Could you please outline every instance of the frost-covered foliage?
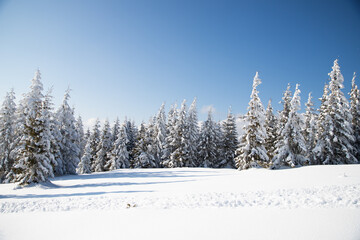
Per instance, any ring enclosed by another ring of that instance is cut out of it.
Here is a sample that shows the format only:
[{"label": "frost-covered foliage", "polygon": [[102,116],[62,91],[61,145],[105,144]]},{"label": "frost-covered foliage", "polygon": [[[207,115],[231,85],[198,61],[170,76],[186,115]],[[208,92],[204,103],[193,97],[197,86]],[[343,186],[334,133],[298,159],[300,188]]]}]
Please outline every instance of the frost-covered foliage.
[{"label": "frost-covered foliage", "polygon": [[62,137],[60,149],[63,161],[63,168],[64,174],[76,174],[76,169],[80,160],[79,158],[80,150],[78,143],[79,139],[78,132],[76,126],[76,121],[74,115],[74,110],[70,107],[68,103],[70,96],[70,88],[65,93],[63,102],[57,112],[57,116],[59,123],[61,135]]},{"label": "frost-covered foliage", "polygon": [[235,118],[231,111],[231,109],[229,108],[227,117],[225,121],[223,121],[221,126],[222,128],[222,147],[221,151],[223,155],[223,160],[219,163],[219,167],[225,167],[234,168],[235,166],[235,153],[238,146],[238,137],[237,133],[236,128]]},{"label": "frost-covered foliage", "polygon": [[21,185],[29,184],[34,182],[37,183],[47,181],[49,177],[53,177],[53,169],[51,165],[51,159],[48,157],[51,155],[50,146],[50,129],[46,122],[47,122],[46,117],[43,107],[44,95],[42,94],[43,86],[41,80],[40,70],[35,73],[30,89],[30,92],[26,94],[21,104],[22,105],[23,123],[19,144],[16,149],[16,155],[15,162],[13,167],[14,179],[7,178],[7,180],[13,180],[17,182]]},{"label": "frost-covered foliage", "polygon": [[165,167],[173,167],[173,164],[171,159],[170,159],[172,154],[176,149],[176,144],[177,134],[175,126],[177,122],[177,116],[178,114],[177,110],[177,106],[176,104],[172,106],[171,107],[168,113],[168,119],[166,127],[166,145],[164,150],[162,166]]},{"label": "frost-covered foliage", "polygon": [[142,123],[139,130],[138,137],[134,151],[134,167],[137,168],[152,168],[156,167],[156,164],[155,159],[153,155],[151,155],[152,149],[152,141],[151,137],[147,128],[146,128],[144,123]]},{"label": "frost-covered foliage", "polygon": [[300,109],[300,91],[297,84],[293,97],[290,103],[290,110],[288,120],[283,128],[280,132],[280,141],[276,145],[275,155],[273,159],[273,168],[278,168],[285,165],[286,166],[294,167],[297,165],[302,165],[307,162],[306,154],[307,150],[304,138],[302,134],[301,127],[302,124],[300,116],[298,112]]},{"label": "frost-covered foliage", "polygon": [[160,108],[154,120],[154,124],[153,128],[154,128],[153,136],[154,156],[156,163],[157,167],[160,167],[162,163],[163,157],[165,152],[166,144],[166,123],[165,108],[165,104],[163,103]]},{"label": "frost-covered foliage", "polygon": [[126,145],[128,141],[128,138],[126,134],[126,129],[124,125],[122,125],[119,129],[118,135],[112,149],[110,153],[110,159],[108,162],[108,166],[105,167],[109,169],[109,170],[113,170],[121,168],[128,168],[130,167],[129,156]]},{"label": "frost-covered foliage", "polygon": [[16,147],[14,146],[16,136],[15,135],[16,119],[15,112],[16,114],[15,94],[13,90],[7,93],[7,94],[0,110],[0,182],[2,182],[7,174],[11,171],[11,167],[13,166],[14,160],[11,155],[12,150]]},{"label": "frost-covered foliage", "polygon": [[91,171],[94,172],[95,172],[96,162],[95,164],[97,157],[98,147],[100,140],[100,122],[97,118],[96,121],[93,127],[93,129],[89,138],[90,142],[91,154]]},{"label": "frost-covered foliage", "polygon": [[268,103],[268,104],[265,115],[265,127],[267,136],[265,140],[265,148],[267,152],[270,162],[274,156],[275,152],[275,147],[277,139],[278,134],[277,136],[278,128],[277,130],[278,122],[278,121],[276,117],[273,112],[273,109],[271,103],[271,98]]},{"label": "frost-covered foliage", "polygon": [[198,146],[199,135],[198,116],[197,118],[196,98],[195,98],[190,106],[188,111],[187,124],[186,141],[187,139],[187,153],[185,162],[185,166],[188,167],[193,167],[198,166],[197,160],[198,158],[198,150],[197,146]]},{"label": "frost-covered foliage", "polygon": [[84,152],[78,166],[77,173],[80,174],[84,174],[91,173],[91,158],[92,154],[91,147],[91,142],[89,138],[85,146],[84,151]]},{"label": "frost-covered foliage", "polygon": [[207,119],[201,126],[199,141],[198,149],[199,151],[199,162],[200,162],[199,166],[202,167],[216,167],[217,161],[217,145],[216,145],[218,138],[217,140],[216,129],[216,124],[213,120],[212,118],[212,114],[211,109],[208,113],[208,117]]},{"label": "frost-covered foliage", "polygon": [[265,121],[265,111],[263,106],[259,97],[257,87],[262,83],[258,75],[257,71],[253,81],[253,87],[248,108],[248,111],[246,115],[247,122],[248,124],[244,127],[245,132],[241,139],[239,146],[237,150],[238,155],[235,160],[236,167],[240,170],[261,166],[266,167],[268,166],[269,160],[266,149],[265,148],[266,130],[264,125]]},{"label": "frost-covered foliage", "polygon": [[133,167],[134,165],[134,160],[135,156],[134,155],[135,145],[137,140],[138,134],[138,130],[136,126],[135,127],[135,123],[128,120],[125,120],[124,124],[128,140],[127,144],[126,144],[129,155],[130,166]]},{"label": "frost-covered foliage", "polygon": [[111,142],[112,137],[111,134],[110,125],[108,120],[106,120],[103,127],[101,134],[99,144],[98,142],[96,157],[94,164],[94,170],[95,172],[99,172],[107,170],[110,170],[105,166],[110,166],[108,165],[107,165],[109,158],[108,154],[110,151],[112,147]]},{"label": "frost-covered foliage", "polygon": [[307,103],[305,104],[306,108],[305,117],[305,123],[303,131],[303,134],[306,145],[307,152],[306,156],[309,161],[310,164],[313,164],[315,162],[315,158],[313,152],[314,147],[315,149],[316,139],[316,119],[317,117],[315,111],[313,107],[314,105],[312,101],[312,96],[310,92],[309,94]]},{"label": "frost-covered foliage", "polygon": [[356,74],[354,73],[352,81],[352,86],[350,94],[350,110],[352,118],[352,128],[354,135],[354,140],[355,138],[354,145],[354,154],[358,160],[359,158],[360,160],[360,92],[356,84],[355,83]]},{"label": "frost-covered foliage", "polygon": [[344,88],[343,83],[344,79],[340,71],[340,68],[338,64],[338,60],[336,59],[332,68],[332,70],[329,74],[330,78],[329,87],[330,92],[328,98],[328,111],[327,113],[331,119],[330,124],[331,124],[327,130],[326,134],[330,145],[330,152],[333,153],[328,155],[323,154],[322,164],[333,164],[352,163],[356,163],[359,161],[353,156],[354,149],[353,145],[355,141],[351,124],[352,120],[348,101],[345,96],[341,89]]},{"label": "frost-covered foliage", "polygon": [[85,146],[87,141],[85,138],[84,130],[83,125],[82,119],[80,115],[76,121],[76,129],[78,137],[76,141],[77,146],[78,144],[79,150],[79,159],[81,159],[82,155],[83,155]]}]

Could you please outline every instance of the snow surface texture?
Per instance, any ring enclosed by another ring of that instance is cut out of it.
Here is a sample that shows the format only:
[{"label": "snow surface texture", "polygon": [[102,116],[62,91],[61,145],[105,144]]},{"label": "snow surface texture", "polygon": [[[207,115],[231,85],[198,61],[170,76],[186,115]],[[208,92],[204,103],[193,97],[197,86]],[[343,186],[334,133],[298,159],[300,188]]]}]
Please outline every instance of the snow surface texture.
[{"label": "snow surface texture", "polygon": [[52,232],[56,232],[56,226],[61,226],[62,234],[51,235],[57,239],[109,239],[119,234],[126,239],[142,239],[146,238],[169,239],[329,239],[360,239],[360,165],[339,165],[335,166],[312,166],[290,169],[271,170],[261,169],[252,169],[244,171],[229,169],[182,168],[172,169],[123,169],[115,171],[53,178],[51,182],[18,189],[15,184],[0,184],[0,239],[35,239],[42,239]]}]

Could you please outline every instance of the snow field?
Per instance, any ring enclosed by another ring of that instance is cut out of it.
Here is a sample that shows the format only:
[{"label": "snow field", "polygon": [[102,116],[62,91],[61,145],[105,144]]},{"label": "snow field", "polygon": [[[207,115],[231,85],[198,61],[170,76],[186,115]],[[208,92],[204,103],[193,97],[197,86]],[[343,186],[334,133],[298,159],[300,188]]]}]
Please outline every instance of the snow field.
[{"label": "snow field", "polygon": [[[242,171],[231,169],[182,168],[168,169],[122,169],[114,171],[73,176],[65,176],[52,179],[50,183],[21,188],[17,188],[15,184],[0,184],[0,239],[44,239],[51,233],[52,239],[112,239],[116,236],[127,239],[285,239],[360,239],[360,165],[338,165],[336,166],[312,166],[290,169],[271,170],[261,169],[253,169]],[[58,230],[61,225],[61,234],[52,234]]]}]

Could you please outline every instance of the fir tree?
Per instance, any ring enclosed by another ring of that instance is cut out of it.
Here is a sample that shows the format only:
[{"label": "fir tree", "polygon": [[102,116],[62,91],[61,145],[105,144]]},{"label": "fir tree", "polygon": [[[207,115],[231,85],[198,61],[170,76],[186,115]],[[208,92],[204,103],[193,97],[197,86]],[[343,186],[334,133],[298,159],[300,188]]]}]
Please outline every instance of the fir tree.
[{"label": "fir tree", "polygon": [[163,103],[160,108],[156,117],[154,125],[154,141],[153,139],[154,145],[154,149],[155,153],[154,155],[157,167],[161,167],[163,158],[165,152],[166,144],[166,125],[165,108],[165,104]]},{"label": "fir tree", "polygon": [[312,154],[313,154],[314,158],[312,164],[321,164],[328,161],[333,158],[333,153],[331,145],[330,135],[333,131],[333,123],[331,117],[329,113],[329,103],[328,101],[329,89],[327,84],[325,84],[322,97],[321,99],[321,103],[319,111],[319,115],[316,124],[317,128],[316,137],[316,144]]},{"label": "fir tree", "polygon": [[238,146],[238,138],[236,128],[236,124],[235,119],[232,113],[231,112],[231,108],[229,108],[227,118],[226,120],[222,122],[223,142],[223,146],[222,150],[223,150],[224,159],[219,165],[219,167],[227,167],[234,168],[235,166],[235,153]]},{"label": "fir tree", "polygon": [[352,128],[354,135],[354,140],[355,138],[354,145],[354,154],[359,161],[360,157],[360,92],[355,82],[356,75],[354,73],[352,81],[352,86],[350,94],[350,111],[352,118]]},{"label": "fir tree", "polygon": [[187,127],[186,138],[188,142],[187,145],[187,153],[185,161],[185,166],[188,167],[194,167],[199,165],[198,160],[197,162],[198,154],[198,150],[197,145],[198,147],[199,134],[198,119],[197,115],[196,102],[196,98],[195,98],[189,108],[187,120]]},{"label": "fir tree", "polygon": [[91,159],[91,171],[94,172],[95,172],[95,168],[96,166],[95,162],[97,157],[98,147],[100,140],[100,123],[98,119],[96,119],[96,121],[93,127],[93,129],[89,138],[90,140],[91,156],[90,161]]},{"label": "fir tree", "polygon": [[332,120],[333,128],[332,134],[329,132],[331,144],[331,148],[333,152],[333,157],[329,158],[321,163],[326,164],[358,163],[357,159],[353,155],[354,150],[353,148],[353,144],[355,140],[351,124],[352,120],[350,111],[348,101],[345,96],[341,89],[344,88],[343,83],[344,80],[339,68],[338,61],[336,58],[332,70],[329,74],[330,78],[329,88],[330,92],[328,99],[329,114]]},{"label": "fir tree", "polygon": [[110,125],[108,120],[106,120],[103,127],[101,135],[99,144],[98,144],[94,168],[95,172],[101,172],[106,170],[110,170],[104,166],[108,166],[107,163],[109,161],[109,157],[108,154],[112,148],[111,143],[112,136],[111,135]]},{"label": "fir tree", "polygon": [[163,156],[163,161],[162,163],[163,167],[173,167],[173,162],[172,164],[171,156],[176,149],[176,141],[177,133],[175,127],[177,120],[177,108],[176,104],[172,106],[171,107],[168,113],[168,121],[166,127],[166,144]]},{"label": "fir tree", "polygon": [[171,145],[173,150],[170,155],[170,161],[169,166],[174,167],[183,167],[185,163],[187,152],[187,142],[185,138],[186,137],[187,125],[186,99],[182,103],[180,110],[178,113],[177,118],[175,122],[174,129],[173,139],[170,145]]},{"label": "fir tree", "polygon": [[266,130],[264,126],[265,120],[265,111],[262,104],[258,94],[257,86],[261,84],[261,80],[258,76],[258,72],[257,71],[253,81],[253,88],[246,116],[246,120],[248,124],[244,127],[245,132],[241,139],[239,147],[237,151],[238,155],[235,160],[236,167],[240,170],[246,169],[259,166],[266,167],[268,166],[269,159],[265,148]]},{"label": "fir tree", "polygon": [[15,95],[12,89],[6,96],[1,109],[0,110],[0,182],[2,182],[7,174],[10,172],[11,168],[14,163],[14,159],[12,158],[11,153],[15,146],[14,144],[16,136],[15,135],[15,122],[16,118],[15,114],[16,112]]},{"label": "fir tree", "polygon": [[78,166],[77,171],[78,174],[86,174],[91,173],[91,161],[92,153],[91,146],[91,142],[90,137],[87,141],[86,146],[85,144],[84,152]]},{"label": "fir tree", "polygon": [[145,123],[142,123],[139,132],[138,137],[135,148],[135,152],[134,157],[135,155],[134,163],[134,167],[137,168],[154,168],[156,167],[156,163],[153,155],[151,155],[152,146],[151,137],[144,124]]},{"label": "fir tree", "polygon": [[42,93],[43,87],[41,80],[40,70],[38,70],[33,78],[30,92],[26,94],[22,102],[23,125],[19,145],[17,149],[15,162],[13,170],[15,174],[15,181],[22,185],[47,181],[49,177],[53,177],[53,170],[49,159],[50,151],[50,139],[48,139],[49,133],[50,131],[44,123],[45,119],[43,108],[43,101],[44,97]]},{"label": "fir tree", "polygon": [[273,109],[271,103],[271,98],[268,103],[268,104],[265,115],[265,126],[267,137],[265,140],[265,148],[267,152],[270,162],[273,158],[275,153],[275,145],[277,140],[277,136],[278,128],[277,130],[278,122],[276,117],[273,113]]},{"label": "fir tree", "polygon": [[138,131],[136,127],[134,122],[128,121],[130,120],[125,119],[124,125],[124,127],[125,125],[126,135],[128,139],[126,146],[127,144],[127,150],[129,154],[130,167],[134,167],[134,163],[135,155],[134,156],[136,142],[138,137]]},{"label": "fir tree", "polygon": [[288,120],[284,127],[280,132],[280,141],[276,145],[275,155],[273,159],[273,168],[278,168],[283,165],[293,167],[297,165],[303,165],[307,161],[306,154],[306,150],[307,152],[305,141],[301,129],[301,125],[302,125],[300,116],[298,112],[300,109],[300,91],[297,84],[293,97],[290,103],[290,111],[289,115]]},{"label": "fir tree", "polygon": [[76,141],[76,143],[79,147],[79,158],[80,160],[84,152],[85,146],[87,142],[87,139],[86,141],[84,131],[82,119],[80,115],[76,121],[76,129],[78,137]]},{"label": "fir tree", "polygon": [[110,154],[110,159],[107,167],[109,170],[113,170],[123,168],[128,168],[130,167],[129,156],[126,145],[128,141],[128,137],[126,135],[126,130],[124,125],[120,127],[116,141],[114,145]]},{"label": "fir tree", "polygon": [[76,122],[73,109],[69,106],[68,102],[70,97],[70,88],[65,93],[63,102],[57,112],[57,115],[60,126],[60,130],[62,137],[62,143],[60,147],[61,154],[63,159],[64,170],[64,174],[76,174],[76,169],[80,160],[79,159],[79,155],[80,149],[77,143],[79,138],[78,133],[76,129]]},{"label": "fir tree", "polygon": [[308,100],[306,104],[305,121],[305,127],[303,131],[303,134],[306,145],[307,152],[306,156],[309,161],[310,164],[313,164],[315,162],[315,158],[313,154],[313,149],[315,148],[316,140],[316,116],[315,111],[313,107],[313,105],[311,93],[309,93],[308,98]]},{"label": "fir tree", "polygon": [[216,145],[217,141],[215,129],[216,128],[215,123],[212,119],[212,114],[211,109],[208,113],[208,117],[206,121],[203,123],[200,131],[200,135],[198,148],[199,150],[199,162],[200,162],[199,166],[202,167],[214,167],[216,163],[217,159],[217,147]]}]

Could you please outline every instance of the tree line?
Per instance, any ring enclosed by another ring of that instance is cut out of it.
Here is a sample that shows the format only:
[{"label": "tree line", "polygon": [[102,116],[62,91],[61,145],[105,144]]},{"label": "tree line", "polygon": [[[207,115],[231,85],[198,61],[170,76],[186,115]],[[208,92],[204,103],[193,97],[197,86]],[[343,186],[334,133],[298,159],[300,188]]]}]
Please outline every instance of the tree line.
[{"label": "tree line", "polygon": [[28,92],[16,106],[14,90],[8,92],[0,110],[0,182],[16,182],[22,185],[46,181],[51,177],[64,175],[108,171],[123,168],[164,168],[185,167],[236,168],[240,170],[256,167],[274,169],[306,165],[325,164],[346,164],[357,163],[360,156],[360,93],[353,77],[350,95],[350,104],[342,90],[344,80],[336,59],[329,75],[329,82],[325,85],[319,109],[315,110],[311,94],[309,94],[304,115],[300,113],[300,89],[297,83],[293,95],[288,84],[282,98],[283,109],[275,115],[270,100],[265,110],[259,97],[258,86],[262,83],[257,72],[255,76],[247,113],[244,117],[246,122],[242,136],[238,136],[236,129],[236,120],[230,108],[226,120],[218,122],[213,120],[210,110],[207,119],[199,125],[195,98],[188,109],[185,99],[180,106],[172,105],[166,116],[164,103],[157,112],[147,123],[141,123],[139,127],[132,121],[127,119],[122,123],[117,119],[111,126],[108,120],[101,127],[98,119],[91,130],[84,131],[81,117],[75,118],[74,109],[69,106],[70,90],[66,91],[61,106],[54,111],[51,90],[44,94],[40,71],[36,71]]}]

